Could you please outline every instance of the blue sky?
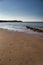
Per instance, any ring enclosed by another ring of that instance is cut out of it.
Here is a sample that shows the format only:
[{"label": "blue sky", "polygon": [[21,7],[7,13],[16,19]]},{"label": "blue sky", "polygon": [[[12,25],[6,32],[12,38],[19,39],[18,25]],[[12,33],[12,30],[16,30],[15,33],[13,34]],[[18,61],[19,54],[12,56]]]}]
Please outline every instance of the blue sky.
[{"label": "blue sky", "polygon": [[17,20],[30,21],[43,21],[43,10],[42,12],[43,8],[43,2],[42,4],[43,0],[0,0],[0,20]]}]

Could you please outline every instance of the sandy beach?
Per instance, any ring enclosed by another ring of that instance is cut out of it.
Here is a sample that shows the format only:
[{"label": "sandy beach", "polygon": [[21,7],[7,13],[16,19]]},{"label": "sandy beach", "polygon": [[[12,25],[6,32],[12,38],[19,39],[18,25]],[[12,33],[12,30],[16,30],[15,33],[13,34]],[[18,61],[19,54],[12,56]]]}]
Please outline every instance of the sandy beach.
[{"label": "sandy beach", "polygon": [[5,30],[0,29],[0,65],[43,65],[43,36],[34,34],[28,34],[24,33],[16,32]]}]

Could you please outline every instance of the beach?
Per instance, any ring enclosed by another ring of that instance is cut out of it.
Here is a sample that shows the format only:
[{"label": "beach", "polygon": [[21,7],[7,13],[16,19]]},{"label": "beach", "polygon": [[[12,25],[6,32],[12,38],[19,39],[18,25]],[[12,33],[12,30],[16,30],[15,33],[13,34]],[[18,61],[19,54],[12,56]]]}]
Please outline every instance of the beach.
[{"label": "beach", "polygon": [[43,65],[43,35],[34,34],[30,34],[19,32],[10,31],[2,29],[0,29],[0,65]]}]

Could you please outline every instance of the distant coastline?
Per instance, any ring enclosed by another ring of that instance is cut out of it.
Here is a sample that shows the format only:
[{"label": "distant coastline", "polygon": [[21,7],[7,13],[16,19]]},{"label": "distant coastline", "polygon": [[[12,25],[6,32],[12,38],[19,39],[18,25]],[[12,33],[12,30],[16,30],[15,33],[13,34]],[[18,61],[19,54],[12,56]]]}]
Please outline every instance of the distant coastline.
[{"label": "distant coastline", "polygon": [[22,21],[18,20],[20,21],[16,20],[0,20],[0,22],[24,22]]}]

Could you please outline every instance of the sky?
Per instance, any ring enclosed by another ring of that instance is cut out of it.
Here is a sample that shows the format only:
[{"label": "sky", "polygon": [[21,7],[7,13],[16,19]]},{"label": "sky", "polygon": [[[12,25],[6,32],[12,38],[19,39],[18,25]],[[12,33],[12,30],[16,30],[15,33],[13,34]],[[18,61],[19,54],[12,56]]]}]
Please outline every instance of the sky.
[{"label": "sky", "polygon": [[0,20],[16,20],[29,21],[41,21],[39,22],[43,21],[43,0],[0,0]]}]

